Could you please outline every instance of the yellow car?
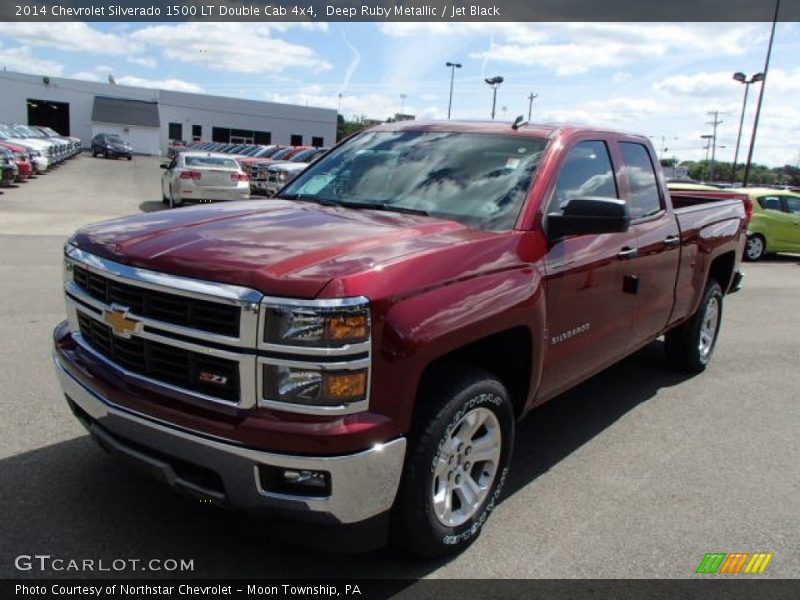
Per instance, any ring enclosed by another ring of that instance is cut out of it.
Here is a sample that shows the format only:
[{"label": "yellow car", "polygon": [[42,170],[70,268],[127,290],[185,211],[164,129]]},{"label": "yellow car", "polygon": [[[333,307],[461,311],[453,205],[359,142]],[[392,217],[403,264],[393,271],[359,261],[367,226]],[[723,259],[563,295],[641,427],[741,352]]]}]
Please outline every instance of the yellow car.
[{"label": "yellow car", "polygon": [[758,260],[768,253],[785,252],[800,252],[800,194],[790,191],[765,188],[747,188],[741,191],[748,193],[753,201],[753,214],[748,227],[748,238],[745,254],[745,259],[753,261]]}]

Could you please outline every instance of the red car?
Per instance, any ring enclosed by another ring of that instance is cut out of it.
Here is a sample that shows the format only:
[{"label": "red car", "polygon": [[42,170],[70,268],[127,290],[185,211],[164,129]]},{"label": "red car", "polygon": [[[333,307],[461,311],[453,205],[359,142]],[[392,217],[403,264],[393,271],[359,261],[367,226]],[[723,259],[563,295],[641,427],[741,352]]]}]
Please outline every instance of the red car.
[{"label": "red car", "polygon": [[23,182],[33,175],[33,166],[28,157],[27,150],[20,146],[8,142],[0,141],[0,145],[10,150],[14,153],[15,162],[18,168],[17,182]]},{"label": "red car", "polygon": [[63,272],[67,319],[54,332],[56,370],[69,408],[104,449],[138,463],[177,490],[208,502],[257,514],[271,512],[320,523],[372,527],[415,554],[428,557],[461,551],[475,539],[499,502],[510,469],[517,421],[538,406],[663,336],[666,359],[673,368],[692,374],[703,372],[715,353],[726,295],[741,287],[740,263],[746,239],[745,210],[740,196],[722,191],[715,199],[669,194],[653,145],[643,136],[579,126],[403,121],[366,130],[343,142],[297,176],[276,197],[139,215],[83,227],[66,243]]}]

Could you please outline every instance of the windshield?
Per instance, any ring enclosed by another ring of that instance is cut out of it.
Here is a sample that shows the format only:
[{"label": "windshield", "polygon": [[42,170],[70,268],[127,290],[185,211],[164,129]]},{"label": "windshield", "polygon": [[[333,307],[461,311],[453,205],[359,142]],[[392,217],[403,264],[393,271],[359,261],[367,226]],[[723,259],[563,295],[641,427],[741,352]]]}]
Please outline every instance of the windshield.
[{"label": "windshield", "polygon": [[124,140],[120,137],[116,135],[108,135],[106,139],[108,143],[121,144],[125,144]]},{"label": "windshield", "polygon": [[404,131],[400,132],[372,132],[359,135],[313,164],[283,190],[281,197],[379,208],[383,210],[413,211],[455,220],[475,228],[499,231],[512,229],[547,143],[545,139],[513,135],[437,132]]},{"label": "windshield", "polygon": [[269,158],[276,160],[283,158],[295,150],[291,147],[287,147],[279,150]]},{"label": "windshield", "polygon": [[291,162],[304,162],[311,158],[318,151],[314,149],[308,149],[310,150],[305,150],[298,153],[291,157]]},{"label": "windshield", "polygon": [[262,158],[266,158],[270,157],[280,150],[280,148],[276,146],[271,147],[263,148],[253,155],[253,157]]}]

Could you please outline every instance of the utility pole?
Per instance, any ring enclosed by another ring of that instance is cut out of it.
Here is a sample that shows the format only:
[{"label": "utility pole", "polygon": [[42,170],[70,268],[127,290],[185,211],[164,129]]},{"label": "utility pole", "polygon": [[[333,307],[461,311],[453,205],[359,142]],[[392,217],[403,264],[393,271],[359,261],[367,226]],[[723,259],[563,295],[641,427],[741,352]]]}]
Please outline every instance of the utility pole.
[{"label": "utility pole", "polygon": [[720,113],[716,111],[710,111],[706,114],[713,115],[713,121],[705,123],[713,126],[713,132],[711,140],[712,141],[711,164],[709,180],[713,182],[714,178],[715,164],[715,156],[717,136],[717,126],[724,122],[718,118]]},{"label": "utility pole", "polygon": [[709,158],[709,153],[713,136],[709,134],[705,134],[700,137],[706,140],[706,144],[704,148],[705,152],[705,159],[703,171],[703,181],[707,181],[708,168]]},{"label": "utility pole", "polygon": [[532,92],[527,96],[529,103],[528,120],[530,123],[531,119],[532,111],[532,106],[533,100],[537,98],[538,96],[539,95]]}]

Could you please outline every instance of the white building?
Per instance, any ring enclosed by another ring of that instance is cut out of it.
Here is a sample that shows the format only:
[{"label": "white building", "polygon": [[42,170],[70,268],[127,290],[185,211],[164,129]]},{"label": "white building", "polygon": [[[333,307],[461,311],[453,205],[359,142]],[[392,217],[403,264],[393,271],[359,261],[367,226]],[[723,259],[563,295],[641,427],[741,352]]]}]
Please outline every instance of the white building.
[{"label": "white building", "polygon": [[330,146],[336,141],[337,115],[336,110],[128,86],[2,71],[0,75],[0,122],[50,126],[61,134],[78,136],[86,147],[97,132],[116,133],[130,142],[137,153],[154,154],[165,153],[169,140],[197,140],[242,143]]}]

